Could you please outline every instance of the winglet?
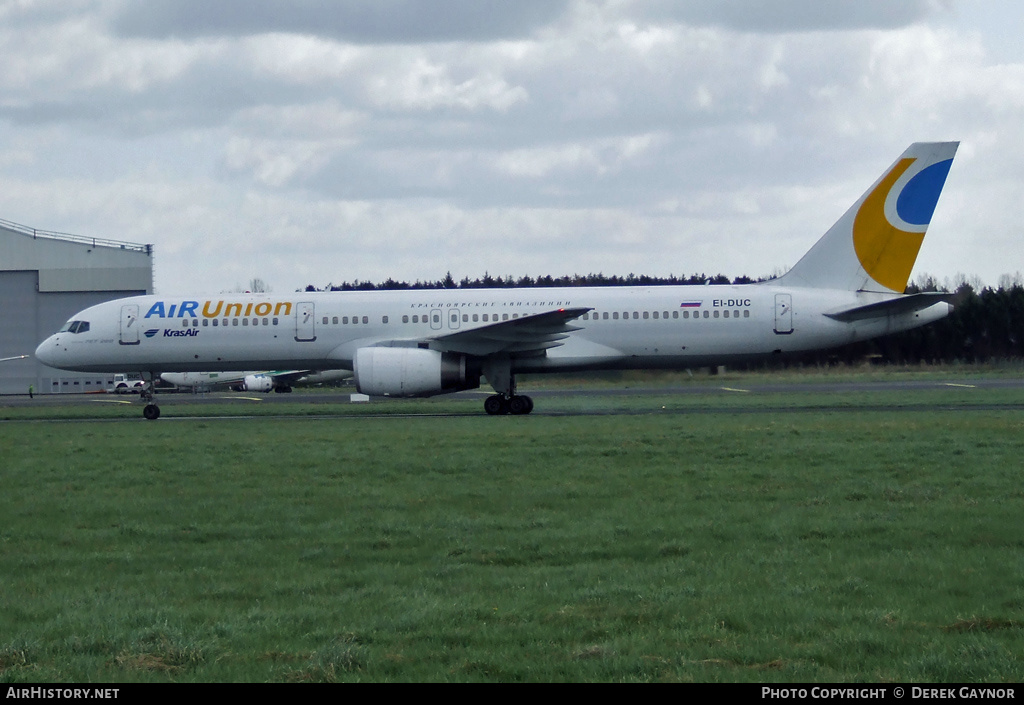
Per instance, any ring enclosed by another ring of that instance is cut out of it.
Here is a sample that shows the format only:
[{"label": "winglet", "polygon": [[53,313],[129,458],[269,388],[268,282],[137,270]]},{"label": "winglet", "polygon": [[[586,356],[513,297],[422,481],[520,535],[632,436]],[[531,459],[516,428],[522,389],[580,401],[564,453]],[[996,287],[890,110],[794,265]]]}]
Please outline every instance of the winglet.
[{"label": "winglet", "polygon": [[776,282],[789,286],[897,293],[905,291],[911,272],[959,143],[913,143],[903,154],[811,249],[794,267]]}]

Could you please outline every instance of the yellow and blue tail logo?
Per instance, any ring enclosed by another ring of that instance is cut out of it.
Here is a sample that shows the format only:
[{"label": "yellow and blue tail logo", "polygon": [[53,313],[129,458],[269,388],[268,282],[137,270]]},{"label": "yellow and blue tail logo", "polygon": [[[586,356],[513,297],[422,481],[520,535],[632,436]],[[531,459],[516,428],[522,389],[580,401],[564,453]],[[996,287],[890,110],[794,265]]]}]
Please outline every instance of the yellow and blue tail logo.
[{"label": "yellow and blue tail logo", "polygon": [[959,143],[946,143],[914,143],[889,169],[783,278],[787,285],[903,293],[905,289]]},{"label": "yellow and blue tail logo", "polygon": [[869,194],[858,210],[853,226],[853,242],[858,259],[866,272],[878,283],[894,291],[902,292],[906,286],[952,162],[952,158],[933,163],[920,159],[900,159],[895,166]]}]

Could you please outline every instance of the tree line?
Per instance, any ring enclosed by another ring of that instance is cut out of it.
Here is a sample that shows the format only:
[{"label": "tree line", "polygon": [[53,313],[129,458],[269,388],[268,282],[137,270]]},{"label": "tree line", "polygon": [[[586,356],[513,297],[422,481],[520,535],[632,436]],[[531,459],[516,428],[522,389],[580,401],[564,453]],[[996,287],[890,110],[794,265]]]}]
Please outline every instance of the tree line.
[{"label": "tree line", "polygon": [[380,283],[357,280],[353,283],[331,284],[322,289],[309,284],[304,291],[346,291],[467,289],[498,288],[561,287],[624,286],[698,285],[709,284],[745,284],[757,281],[748,277],[739,277],[733,280],[721,274],[709,275],[703,273],[684,276],[655,277],[630,273],[625,276],[597,274],[531,277],[527,275],[517,278],[512,276],[494,277],[488,273],[471,280],[467,276],[456,282],[449,271],[443,279],[432,281],[400,282],[390,278]]},{"label": "tree line", "polygon": [[[896,364],[976,362],[1024,358],[1024,285],[1018,275],[1013,280],[1005,276],[998,287],[984,287],[976,282],[961,281],[952,291],[927,277],[909,286],[906,293],[937,291],[949,293],[953,311],[941,320],[916,329],[801,357],[800,362],[807,364],[857,363],[866,360]],[[306,291],[345,291],[551,287],[697,285],[711,284],[744,284],[765,280],[742,276],[731,279],[723,274],[658,277],[632,274],[624,276],[598,274],[551,276],[494,277],[486,273],[481,277],[456,281],[449,272],[444,278],[433,282],[400,282],[390,278],[380,284],[359,281],[329,286],[323,289],[308,285]]]},{"label": "tree line", "polygon": [[[968,283],[962,283],[955,290],[950,301],[954,307],[949,316],[919,328],[871,341],[864,353],[878,355],[885,361],[894,363],[983,362],[1024,357],[1024,287],[1018,282],[1008,286],[976,288]],[[907,293],[915,293],[923,289],[911,286]]]}]

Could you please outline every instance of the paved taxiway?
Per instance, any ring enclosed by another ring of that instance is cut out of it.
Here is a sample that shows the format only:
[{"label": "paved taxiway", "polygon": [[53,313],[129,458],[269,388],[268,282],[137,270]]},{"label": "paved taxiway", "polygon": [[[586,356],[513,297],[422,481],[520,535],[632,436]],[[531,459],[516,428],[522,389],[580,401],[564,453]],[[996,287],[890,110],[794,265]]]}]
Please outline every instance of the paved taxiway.
[{"label": "paved taxiway", "polygon": [[[1024,390],[1024,378],[967,379],[932,381],[909,380],[905,381],[764,383],[746,384],[738,380],[723,384],[702,384],[645,387],[641,386],[589,386],[579,389],[522,390],[538,401],[548,398],[583,396],[593,397],[652,396],[734,396],[738,394],[830,394],[876,392],[904,392],[911,395],[917,392],[955,389]],[[202,405],[239,402],[239,415],[245,415],[244,404],[251,403],[282,405],[281,416],[290,415],[284,404],[306,403],[324,405],[349,405],[353,388],[338,388],[329,390],[296,390],[291,394],[228,392],[191,393],[187,392],[165,392],[157,394],[157,401],[166,412],[178,404],[188,404],[195,412],[195,416],[202,416]],[[0,408],[38,406],[47,407],[120,404],[138,409],[140,419],[142,405],[135,395],[91,394],[37,395],[30,399],[28,395],[0,395]],[[752,405],[748,408],[731,404],[720,410],[732,413],[768,413],[805,410],[853,410],[850,406],[778,408]],[[580,412],[546,411],[541,402],[532,416],[577,414],[592,415],[650,413],[646,411],[615,409]],[[965,409],[1024,409],[1024,394],[1019,404],[1009,403],[956,406]],[[374,416],[380,403],[402,404],[412,400],[376,398],[363,415]],[[490,392],[481,389],[442,397],[483,400]],[[904,407],[859,405],[853,408],[866,411],[877,410],[922,409],[920,403]],[[715,408],[701,407],[690,409],[673,409],[670,413],[713,413]],[[396,411],[392,407],[387,415],[394,416]]]}]

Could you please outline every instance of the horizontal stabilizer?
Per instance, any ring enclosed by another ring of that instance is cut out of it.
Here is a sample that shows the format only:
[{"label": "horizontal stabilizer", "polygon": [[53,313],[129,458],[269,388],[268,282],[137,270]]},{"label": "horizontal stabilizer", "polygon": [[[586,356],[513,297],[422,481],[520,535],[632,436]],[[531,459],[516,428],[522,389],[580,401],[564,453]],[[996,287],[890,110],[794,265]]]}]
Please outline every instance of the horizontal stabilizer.
[{"label": "horizontal stabilizer", "polygon": [[852,308],[838,312],[824,314],[828,317],[838,321],[845,322],[879,318],[910,313],[923,310],[941,302],[949,303],[953,295],[940,293],[918,293]]}]

